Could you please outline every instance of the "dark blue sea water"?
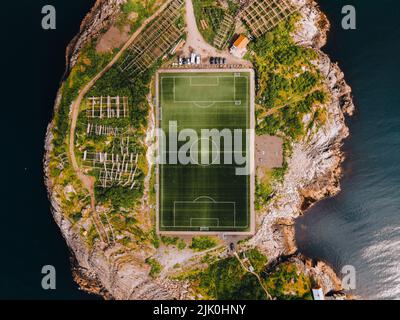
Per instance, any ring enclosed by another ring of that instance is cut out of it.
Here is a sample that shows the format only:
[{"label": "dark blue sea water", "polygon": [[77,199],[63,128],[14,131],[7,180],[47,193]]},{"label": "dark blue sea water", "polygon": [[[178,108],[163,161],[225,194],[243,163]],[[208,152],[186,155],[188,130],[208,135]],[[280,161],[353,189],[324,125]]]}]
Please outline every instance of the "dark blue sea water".
[{"label": "dark blue sea water", "polygon": [[[320,0],[321,5],[330,18],[333,28],[325,51],[341,65],[353,90],[358,112],[349,123],[352,135],[345,145],[347,159],[344,165],[343,191],[336,197],[317,204],[297,223],[297,238],[300,250],[308,255],[327,260],[339,270],[346,264],[355,265],[357,272],[357,293],[366,298],[400,298],[400,151],[400,91],[398,85],[400,41],[400,2],[393,0],[362,0],[356,1]],[[76,33],[83,17],[92,5],[94,0],[34,0],[21,0],[5,3],[0,11],[2,27],[1,48],[1,124],[2,140],[0,193],[1,198],[0,245],[0,299],[20,298],[57,299],[85,299],[93,297],[79,291],[71,276],[67,246],[51,216],[42,174],[43,145],[46,127],[52,116],[53,102],[64,67],[64,53],[66,45]],[[356,4],[359,28],[355,31],[340,30],[341,7],[345,4]],[[57,10],[57,31],[43,31],[40,27],[41,9],[44,4],[54,4]],[[55,265],[57,272],[57,291],[44,291],[41,287],[41,267],[47,264]]]},{"label": "dark blue sea water", "polygon": [[[333,264],[339,272],[344,265],[352,265],[356,268],[357,280],[355,293],[367,299],[400,299],[400,96],[399,83],[400,61],[400,2],[392,0],[375,1],[371,0],[347,1],[320,0],[321,7],[327,13],[332,25],[332,31],[329,36],[328,45],[323,49],[343,68],[347,80],[353,89],[357,113],[349,122],[351,136],[346,142],[344,147],[347,159],[344,164],[344,177],[342,181],[342,192],[336,197],[320,202],[309,210],[297,223],[297,239],[300,251],[310,256],[323,259]],[[341,14],[341,6],[352,3],[357,9],[357,30],[346,31],[340,28]]]},{"label": "dark blue sea water", "polygon": [[[27,299],[84,299],[93,297],[80,291],[72,279],[69,260],[69,252],[62,236],[51,216],[49,203],[44,185],[42,165],[44,140],[47,125],[52,116],[54,100],[65,65],[65,49],[67,44],[79,30],[80,22],[93,4],[94,0],[53,0],[49,1],[37,0],[22,0],[3,3],[0,11],[1,31],[1,116],[0,120],[1,140],[1,165],[0,192],[1,196],[0,223],[0,299],[22,298]],[[57,10],[57,31],[45,31],[41,29],[41,7],[47,4],[53,4]],[[44,291],[41,287],[41,267],[48,264],[55,266],[57,278],[56,291]]]}]

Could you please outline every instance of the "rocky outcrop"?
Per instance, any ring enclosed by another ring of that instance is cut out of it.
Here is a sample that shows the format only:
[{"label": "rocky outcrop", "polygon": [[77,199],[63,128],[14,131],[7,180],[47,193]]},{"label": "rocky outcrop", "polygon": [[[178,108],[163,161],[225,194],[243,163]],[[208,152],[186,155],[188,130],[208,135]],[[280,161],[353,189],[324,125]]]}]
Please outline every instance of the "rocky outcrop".
[{"label": "rocky outcrop", "polygon": [[[319,54],[319,60],[315,62],[326,77],[326,82],[331,92],[332,100],[328,108],[328,121],[317,131],[313,132],[302,142],[293,144],[293,153],[288,161],[289,167],[283,183],[277,191],[273,201],[257,218],[258,230],[255,236],[249,240],[249,244],[257,247],[268,255],[269,259],[275,260],[279,257],[294,254],[297,250],[295,242],[294,231],[295,218],[314,202],[337,193],[340,189],[339,181],[343,156],[341,149],[342,142],[349,134],[345,122],[345,115],[352,113],[354,108],[351,96],[351,90],[347,85],[338,66],[330,61],[329,57],[318,49],[325,44],[329,23],[315,3],[304,0],[292,0],[300,9],[302,16],[299,27],[294,37],[298,44],[315,48]],[[60,204],[53,193],[49,171],[49,156],[51,151],[52,131],[53,122],[48,129],[46,140],[45,175],[54,218],[61,230],[73,257],[73,267],[74,278],[83,289],[103,296],[108,299],[182,299],[188,297],[188,283],[164,278],[154,279],[149,276],[149,266],[143,262],[148,254],[143,247],[128,255],[122,254],[119,245],[104,247],[99,244],[89,248],[79,233],[63,215]],[[120,5],[127,0],[98,0],[94,7],[82,23],[80,32],[68,46],[67,55],[67,73],[75,63],[80,51],[86,42],[96,37],[102,29],[112,24]],[[320,262],[315,265],[303,257],[293,256],[293,262],[299,265],[305,273],[314,276],[326,292],[340,290],[340,283],[330,267]],[[60,92],[54,108],[57,113],[60,100]]]},{"label": "rocky outcrop", "polygon": [[290,262],[295,264],[297,266],[297,270],[299,270],[306,275],[312,278],[315,282],[314,286],[322,288],[324,294],[331,294],[335,293],[341,300],[345,296],[341,293],[342,287],[340,279],[339,280],[334,271],[330,266],[325,263],[321,261],[314,261],[300,254],[290,257]]},{"label": "rocky outcrop", "polygon": [[[71,253],[71,261],[74,280],[78,283],[81,289],[91,293],[100,295],[107,299],[184,299],[188,291],[187,284],[167,279],[154,279],[149,275],[150,267],[144,260],[153,253],[150,248],[143,245],[134,250],[127,250],[122,245],[114,244],[106,245],[100,242],[95,242],[93,248],[89,246],[81,235],[79,229],[64,217],[60,200],[55,194],[49,170],[50,157],[52,150],[53,129],[54,120],[48,126],[45,144],[46,151],[44,161],[45,182],[47,188],[53,216],[61,231]],[[120,5],[127,0],[98,0],[93,8],[83,21],[80,32],[70,43],[67,50],[67,60],[66,73],[75,64],[81,50],[87,42],[97,37],[101,29],[111,25],[120,9]],[[61,98],[61,91],[59,91],[55,103],[55,114],[59,109]]]},{"label": "rocky outcrop", "polygon": [[110,26],[114,20],[117,12],[119,12],[121,5],[127,1],[125,0],[97,0],[94,6],[84,19],[81,24],[79,33],[75,36],[68,46],[66,52],[66,65],[67,63],[66,72],[67,72],[73,67],[76,62],[80,52],[84,45],[88,43],[88,41],[97,37],[101,31],[101,30]]},{"label": "rocky outcrop", "polygon": [[[312,47],[318,52],[319,58],[315,63],[325,77],[326,84],[331,94],[331,101],[327,108],[328,115],[326,123],[316,131],[312,131],[304,140],[292,145],[293,150],[292,155],[288,161],[288,170],[283,183],[279,188],[273,200],[258,218],[258,226],[256,235],[250,240],[250,244],[257,246],[273,260],[283,255],[289,255],[296,251],[295,242],[294,220],[306,209],[315,202],[329,196],[337,194],[340,190],[341,165],[344,159],[341,147],[344,139],[350,134],[345,122],[345,116],[353,114],[354,108],[351,93],[351,88],[346,84],[343,74],[337,64],[332,63],[327,55],[318,49],[325,43],[329,24],[325,16],[318,8],[315,2],[295,0],[297,5],[303,5],[300,11],[302,16],[298,29],[294,36],[295,40],[301,45]],[[330,282],[326,278],[324,272],[315,273],[325,285],[324,291],[338,290],[338,280],[334,272],[329,272]],[[307,270],[307,264],[303,265]],[[324,28],[318,27],[323,24]]]},{"label": "rocky outcrop", "polygon": [[294,39],[298,44],[319,49],[325,45],[327,40],[327,33],[330,28],[330,23],[325,14],[321,11],[313,0],[290,0],[298,8],[301,15],[301,19],[299,23],[302,27],[297,29],[294,35]]}]

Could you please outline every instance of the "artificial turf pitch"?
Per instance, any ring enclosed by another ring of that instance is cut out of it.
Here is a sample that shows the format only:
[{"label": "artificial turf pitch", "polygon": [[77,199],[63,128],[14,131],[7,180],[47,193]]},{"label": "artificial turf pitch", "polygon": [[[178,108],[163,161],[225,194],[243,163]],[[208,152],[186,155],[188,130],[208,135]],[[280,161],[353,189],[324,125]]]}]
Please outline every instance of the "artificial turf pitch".
[{"label": "artificial turf pitch", "polygon": [[[160,146],[160,150],[166,150],[167,164],[159,164],[159,173],[158,177],[159,193],[158,209],[159,231],[176,232],[186,231],[199,232],[247,232],[250,227],[250,175],[237,175],[235,169],[237,164],[224,164],[225,145],[221,141],[220,160],[218,164],[214,163],[217,155],[212,148],[212,141],[199,140],[198,158],[200,162],[204,142],[209,144],[209,165],[199,164],[171,164],[169,160],[172,153],[168,138],[164,146]],[[246,130],[250,125],[250,104],[249,100],[250,84],[250,72],[233,72],[165,73],[159,72],[158,77],[158,111],[160,115],[159,126],[168,137],[170,121],[175,121],[179,132],[183,129],[194,129],[200,138],[201,129],[231,129],[242,129],[242,156],[249,152],[249,147],[246,143]],[[178,151],[181,146],[186,142],[178,142]]]}]

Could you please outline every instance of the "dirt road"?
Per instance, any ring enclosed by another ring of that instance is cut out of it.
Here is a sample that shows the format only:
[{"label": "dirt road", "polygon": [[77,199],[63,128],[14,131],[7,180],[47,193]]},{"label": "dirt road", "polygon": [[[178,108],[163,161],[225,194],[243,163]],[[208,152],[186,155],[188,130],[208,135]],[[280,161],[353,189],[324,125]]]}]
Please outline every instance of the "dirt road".
[{"label": "dirt road", "polygon": [[144,21],[140,28],[136,30],[120,50],[108,64],[92,79],[82,88],[76,100],[72,104],[71,108],[70,129],[68,155],[71,163],[75,172],[85,188],[88,190],[91,198],[91,209],[93,213],[93,219],[100,237],[103,242],[109,242],[108,234],[102,224],[99,216],[96,212],[94,186],[95,181],[94,177],[85,175],[82,171],[77,162],[75,152],[75,133],[80,106],[84,97],[98,80],[120,59],[123,54],[147,25],[165,9],[172,0],[169,0],[159,8],[154,14]]},{"label": "dirt road", "polygon": [[235,256],[238,260],[242,267],[245,271],[250,273],[254,275],[258,280],[259,283],[263,289],[266,294],[267,298],[270,300],[272,300],[272,298],[265,286],[264,286],[262,281],[259,275],[255,272],[248,269],[240,258],[236,251],[234,254]]},{"label": "dirt road", "polygon": [[227,59],[227,63],[230,64],[242,65],[246,67],[250,67],[253,65],[249,61],[237,58],[231,55],[228,50],[221,51],[216,49],[205,41],[198,29],[195,16],[192,0],[186,0],[186,14],[187,36],[185,45],[182,50],[185,55],[188,55],[192,50],[196,53],[201,55],[203,59],[213,56],[221,57]]}]

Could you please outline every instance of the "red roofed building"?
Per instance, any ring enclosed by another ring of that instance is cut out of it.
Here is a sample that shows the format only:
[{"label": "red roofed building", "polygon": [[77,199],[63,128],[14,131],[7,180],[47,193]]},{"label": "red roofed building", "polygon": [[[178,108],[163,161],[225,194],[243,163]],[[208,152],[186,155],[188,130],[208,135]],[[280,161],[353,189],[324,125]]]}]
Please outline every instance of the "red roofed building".
[{"label": "red roofed building", "polygon": [[247,45],[250,41],[249,40],[246,36],[242,35],[240,35],[236,40],[230,50],[231,54],[235,56],[235,57],[242,58],[245,54],[247,51]]}]

